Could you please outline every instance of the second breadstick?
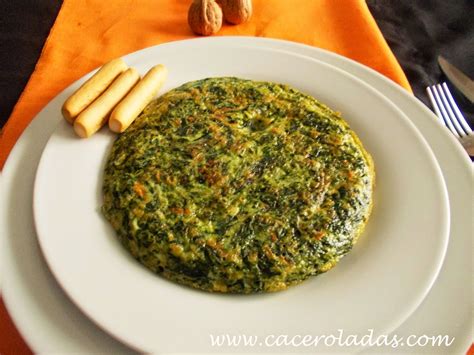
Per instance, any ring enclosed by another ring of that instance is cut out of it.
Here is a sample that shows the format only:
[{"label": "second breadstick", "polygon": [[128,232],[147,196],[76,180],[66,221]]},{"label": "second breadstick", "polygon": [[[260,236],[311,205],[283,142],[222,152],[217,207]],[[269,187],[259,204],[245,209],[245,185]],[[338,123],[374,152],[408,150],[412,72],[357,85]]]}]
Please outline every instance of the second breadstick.
[{"label": "second breadstick", "polygon": [[136,69],[131,68],[119,75],[101,96],[100,96],[75,119],[74,124],[74,130],[80,137],[85,138],[89,137],[101,128],[106,122],[111,112],[117,104],[132,88],[138,81],[140,77]]},{"label": "second breadstick", "polygon": [[165,66],[160,64],[151,68],[143,78],[117,106],[110,115],[109,124],[110,129],[115,132],[120,133],[126,130],[137,116],[141,113],[147,104],[151,101],[163,84],[167,75],[167,70]]}]

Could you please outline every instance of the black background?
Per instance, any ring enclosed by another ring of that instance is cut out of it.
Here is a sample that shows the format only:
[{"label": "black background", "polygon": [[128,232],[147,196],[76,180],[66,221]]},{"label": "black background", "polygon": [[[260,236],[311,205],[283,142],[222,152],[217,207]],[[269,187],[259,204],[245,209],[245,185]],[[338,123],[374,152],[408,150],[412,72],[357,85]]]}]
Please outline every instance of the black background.
[{"label": "black background", "polygon": [[[403,68],[417,97],[429,105],[425,90],[426,86],[445,80],[441,73],[436,60],[440,53],[474,79],[474,0],[367,0],[370,9],[389,44]],[[41,53],[42,48],[63,1],[56,0],[0,0],[0,127],[3,127],[29,78]],[[456,99],[465,113],[471,126],[474,127],[474,107],[461,94],[454,92]]]}]

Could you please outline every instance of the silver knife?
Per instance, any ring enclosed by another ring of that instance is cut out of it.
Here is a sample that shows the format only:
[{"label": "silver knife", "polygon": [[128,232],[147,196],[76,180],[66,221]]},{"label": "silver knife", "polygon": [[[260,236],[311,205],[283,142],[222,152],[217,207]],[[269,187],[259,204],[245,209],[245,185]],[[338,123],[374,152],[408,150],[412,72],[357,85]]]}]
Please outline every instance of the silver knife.
[{"label": "silver knife", "polygon": [[438,62],[442,70],[447,77],[458,90],[472,103],[474,103],[474,81],[441,56],[438,56]]}]

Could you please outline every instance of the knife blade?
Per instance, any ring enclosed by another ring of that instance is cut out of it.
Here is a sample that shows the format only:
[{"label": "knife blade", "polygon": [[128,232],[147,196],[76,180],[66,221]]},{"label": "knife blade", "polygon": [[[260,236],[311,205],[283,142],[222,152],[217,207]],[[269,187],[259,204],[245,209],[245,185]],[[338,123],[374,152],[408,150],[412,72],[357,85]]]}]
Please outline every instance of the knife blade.
[{"label": "knife blade", "polygon": [[460,70],[450,63],[444,58],[442,56],[438,56],[438,62],[443,72],[446,76],[459,91],[472,103],[474,103],[474,81],[465,74]]}]

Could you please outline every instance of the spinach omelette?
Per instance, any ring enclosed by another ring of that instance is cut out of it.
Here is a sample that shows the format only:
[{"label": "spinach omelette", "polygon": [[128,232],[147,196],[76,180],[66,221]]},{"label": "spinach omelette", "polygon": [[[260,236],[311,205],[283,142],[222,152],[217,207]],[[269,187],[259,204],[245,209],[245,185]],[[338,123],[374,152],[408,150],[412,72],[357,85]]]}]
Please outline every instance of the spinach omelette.
[{"label": "spinach omelette", "polygon": [[103,213],[115,230],[123,246],[141,263],[153,271],[181,284],[212,292],[247,293],[281,290],[315,275],[328,271],[353,247],[367,222],[372,206],[372,195],[375,175],[372,160],[357,137],[340,115],[311,97],[285,85],[224,77],[204,79],[187,83],[154,100],[127,130],[117,138],[112,147],[105,169],[103,189]]}]

